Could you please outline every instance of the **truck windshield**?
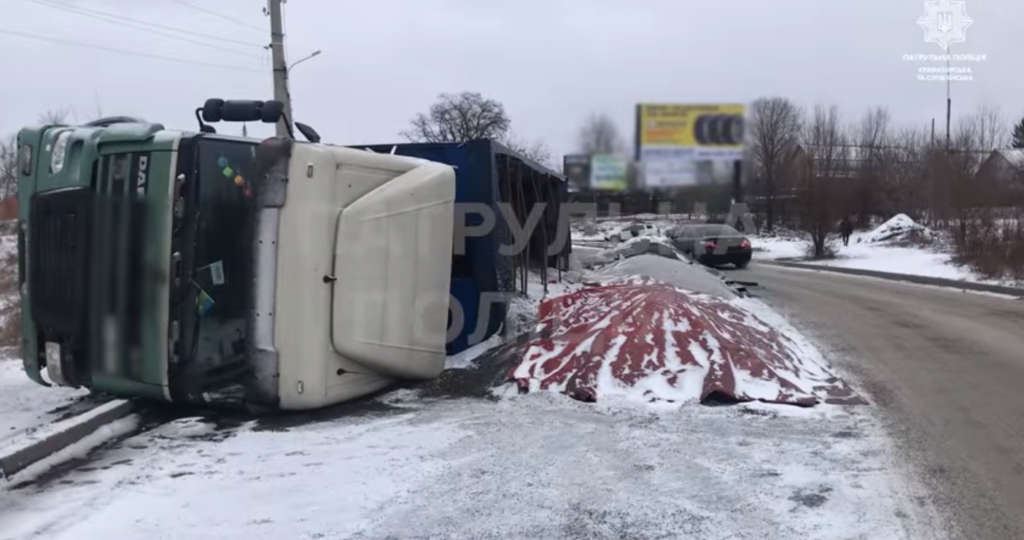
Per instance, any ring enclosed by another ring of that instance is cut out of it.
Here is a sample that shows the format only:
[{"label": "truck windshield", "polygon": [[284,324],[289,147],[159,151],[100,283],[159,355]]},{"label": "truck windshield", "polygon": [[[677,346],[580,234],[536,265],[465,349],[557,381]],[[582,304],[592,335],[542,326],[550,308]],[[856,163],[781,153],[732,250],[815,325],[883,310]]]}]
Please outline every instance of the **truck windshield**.
[{"label": "truck windshield", "polygon": [[195,235],[190,288],[182,312],[182,369],[189,399],[202,402],[241,403],[245,395],[245,384],[250,376],[246,353],[246,316],[251,307],[253,218],[254,214],[250,184],[256,149],[256,143],[202,137],[198,143],[197,164],[195,168],[198,198],[191,198]]}]

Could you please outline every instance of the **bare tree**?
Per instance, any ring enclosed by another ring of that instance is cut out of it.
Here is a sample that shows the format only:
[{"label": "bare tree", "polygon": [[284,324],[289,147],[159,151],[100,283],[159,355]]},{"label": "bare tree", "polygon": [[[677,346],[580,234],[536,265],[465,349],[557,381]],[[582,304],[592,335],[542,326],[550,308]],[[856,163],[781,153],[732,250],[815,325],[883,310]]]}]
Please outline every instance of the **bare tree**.
[{"label": "bare tree", "polygon": [[18,162],[16,138],[12,135],[4,139],[0,139],[0,201],[5,200],[9,197],[16,194],[17,190],[17,170]]},{"label": "bare tree", "polygon": [[927,157],[932,149],[927,132],[920,129],[904,128],[892,136],[892,147],[886,157],[888,170],[883,188],[887,214],[904,213],[917,221],[924,220],[931,217],[926,209],[928,180],[926,165]]},{"label": "bare tree", "polygon": [[42,124],[50,125],[57,124],[65,124],[72,111],[68,108],[62,107],[60,108],[48,110],[38,116],[37,121]]},{"label": "bare tree", "polygon": [[510,134],[511,122],[502,104],[495,100],[485,98],[478,92],[464,92],[457,94],[441,94],[436,103],[431,106],[428,114],[419,113],[411,122],[412,127],[400,134],[413,142],[463,142],[475,139],[484,139],[503,140]]},{"label": "bare tree", "polygon": [[488,139],[500,142],[522,156],[546,167],[551,167],[551,152],[543,141],[528,142],[512,132],[511,123],[502,104],[495,100],[485,98],[478,92],[463,92],[458,94],[441,94],[437,102],[431,106],[429,114],[418,114],[411,122],[413,128],[400,134],[413,142],[463,142],[476,139]]},{"label": "bare tree", "polygon": [[752,109],[754,148],[753,155],[758,167],[758,182],[761,186],[765,202],[766,219],[765,226],[767,232],[772,232],[776,216],[776,199],[781,194],[784,173],[789,157],[798,145],[802,121],[800,109],[786,98],[776,97],[755,100]]},{"label": "bare tree", "polygon": [[618,127],[610,117],[604,114],[592,114],[580,129],[578,142],[580,151],[585,154],[593,155],[600,154],[613,154],[621,152],[625,148]]},{"label": "bare tree", "polygon": [[814,258],[824,258],[830,255],[828,240],[840,216],[837,206],[841,199],[838,189],[842,181],[848,178],[850,172],[848,139],[844,131],[837,106],[826,107],[818,105],[803,132],[803,144],[808,160],[808,165],[800,176],[798,186],[801,228],[811,237],[810,254]]},{"label": "bare tree", "polygon": [[1006,147],[1009,143],[1007,133],[1009,123],[998,106],[988,105],[978,105],[968,121],[974,124],[977,151],[987,153],[997,149]]},{"label": "bare tree", "polygon": [[885,107],[880,106],[867,110],[857,130],[856,138],[855,159],[858,174],[853,187],[853,197],[850,210],[855,211],[859,226],[868,226],[871,217],[881,204],[880,197],[887,172],[889,150],[892,144],[891,115]]},{"label": "bare tree", "polygon": [[522,139],[510,131],[508,134],[499,141],[506,146],[520,155],[545,167],[552,168],[551,152],[547,144],[540,140],[529,142]]}]

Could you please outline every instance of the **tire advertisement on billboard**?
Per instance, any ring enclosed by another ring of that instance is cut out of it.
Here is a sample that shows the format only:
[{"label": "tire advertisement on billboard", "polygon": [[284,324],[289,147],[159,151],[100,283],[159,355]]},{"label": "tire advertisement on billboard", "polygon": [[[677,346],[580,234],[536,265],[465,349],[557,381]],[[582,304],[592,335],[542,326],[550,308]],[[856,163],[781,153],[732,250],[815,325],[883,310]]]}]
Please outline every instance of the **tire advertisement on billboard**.
[{"label": "tire advertisement on billboard", "polygon": [[640,164],[644,186],[651,188],[661,188],[731,184],[734,177],[734,163],[744,159],[746,106],[742,104],[639,104],[637,108],[637,159]]}]

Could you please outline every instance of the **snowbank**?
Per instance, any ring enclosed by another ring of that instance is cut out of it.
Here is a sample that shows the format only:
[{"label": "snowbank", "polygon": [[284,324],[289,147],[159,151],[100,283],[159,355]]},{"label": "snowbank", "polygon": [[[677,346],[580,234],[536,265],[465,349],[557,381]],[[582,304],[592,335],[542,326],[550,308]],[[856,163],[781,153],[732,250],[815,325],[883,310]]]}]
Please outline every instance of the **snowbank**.
[{"label": "snowbank", "polygon": [[522,361],[509,374],[524,391],[551,390],[588,402],[616,395],[648,401],[688,402],[729,401],[761,401],[809,406],[819,402],[852,404],[864,402],[846,384],[811,359],[806,359],[794,341],[737,304],[712,296],[694,293],[648,278],[622,278],[544,301],[540,310],[539,336],[531,342]]},{"label": "snowbank", "polygon": [[861,242],[876,243],[890,241],[903,241],[913,239],[921,239],[926,241],[930,241],[932,237],[932,232],[927,228],[917,223],[907,215],[901,213],[893,217],[872,231],[858,238],[857,242]]},{"label": "snowbank", "polygon": [[752,247],[754,260],[768,260],[791,259],[802,258],[806,256],[808,248],[808,241],[804,239],[794,237],[756,236],[751,238]]}]

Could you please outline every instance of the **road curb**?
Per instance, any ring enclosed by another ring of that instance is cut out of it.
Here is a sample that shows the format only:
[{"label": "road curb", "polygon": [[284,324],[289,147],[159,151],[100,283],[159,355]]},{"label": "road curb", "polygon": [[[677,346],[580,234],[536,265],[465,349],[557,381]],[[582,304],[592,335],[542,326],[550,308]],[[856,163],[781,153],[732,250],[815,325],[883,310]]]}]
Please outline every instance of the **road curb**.
[{"label": "road curb", "polygon": [[871,277],[893,281],[898,281],[971,291],[984,292],[1020,297],[1024,297],[1024,288],[1019,288],[955,280],[868,270],[834,267],[804,263],[800,263],[781,260],[773,261],[757,261],[758,264],[818,271],[866,277]]},{"label": "road curb", "polygon": [[[10,477],[39,461],[67,448],[94,433],[100,428],[126,416],[135,410],[135,402],[125,400],[116,400],[102,405],[85,413],[46,426],[26,437],[0,449],[0,479]],[[39,431],[45,432],[40,436]]]}]

